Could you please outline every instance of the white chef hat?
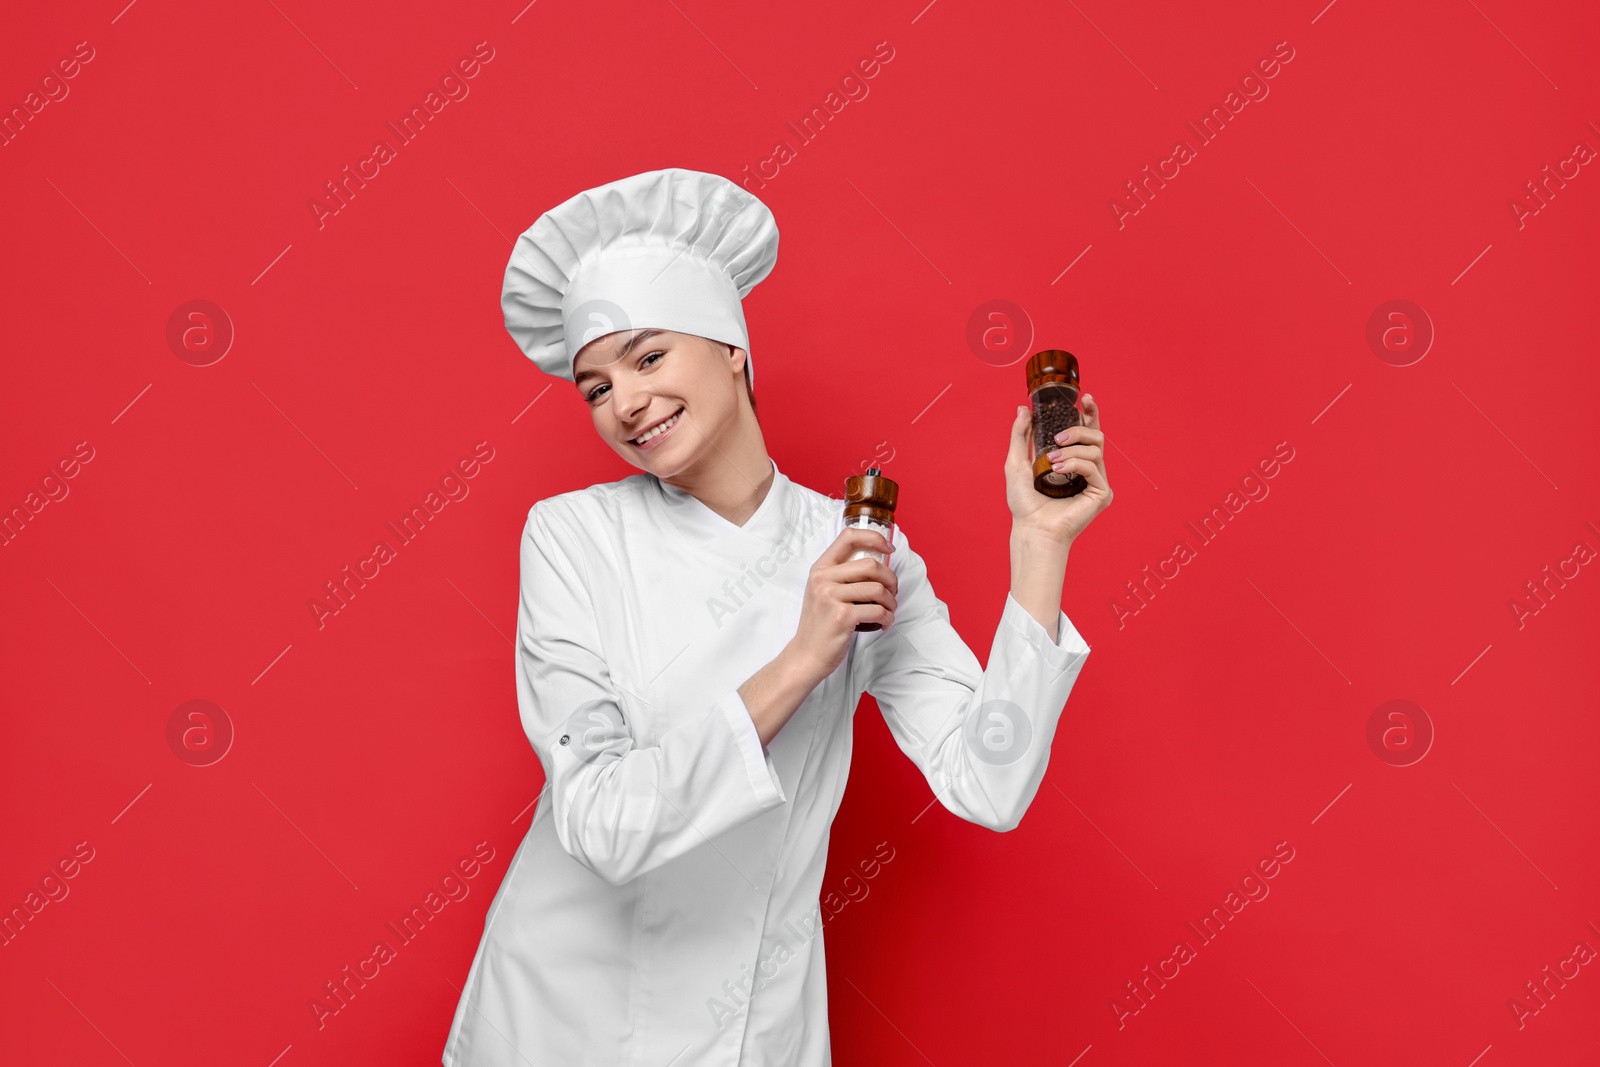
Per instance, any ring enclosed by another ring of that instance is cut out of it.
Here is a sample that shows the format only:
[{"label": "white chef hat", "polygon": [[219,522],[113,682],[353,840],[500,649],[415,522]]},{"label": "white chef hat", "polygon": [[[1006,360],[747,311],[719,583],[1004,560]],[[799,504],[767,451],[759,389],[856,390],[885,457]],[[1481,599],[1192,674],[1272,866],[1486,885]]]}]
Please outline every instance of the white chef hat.
[{"label": "white chef hat", "polygon": [[720,175],[670,168],[637,174],[580,193],[542,215],[516,241],[505,274],[501,301],[508,333],[544,372],[572,381],[575,355],[590,340],[622,329],[657,328],[701,336],[745,349],[752,383],[748,333],[740,300],[773,270],[779,234],[771,210],[748,191]]}]

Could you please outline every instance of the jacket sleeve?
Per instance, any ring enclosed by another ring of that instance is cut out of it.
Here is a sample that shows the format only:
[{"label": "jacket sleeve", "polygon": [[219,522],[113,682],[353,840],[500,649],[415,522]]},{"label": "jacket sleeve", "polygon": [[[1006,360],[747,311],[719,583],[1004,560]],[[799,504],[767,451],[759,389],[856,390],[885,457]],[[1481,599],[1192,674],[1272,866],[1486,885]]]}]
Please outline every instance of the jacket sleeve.
[{"label": "jacket sleeve", "polygon": [[944,806],[959,817],[1000,832],[1016,828],[1043,780],[1058,719],[1090,649],[1063,612],[1058,616],[1058,639],[1052,643],[1046,630],[1008,593],[985,669],[949,622],[947,606],[933,593],[924,562],[896,526],[891,565],[899,577],[898,606],[891,628],[874,634],[862,653],[866,663],[865,689],[874,696],[899,747],[917,765]]},{"label": "jacket sleeve", "polygon": [[554,532],[561,522],[542,512],[542,501],[531,508],[521,543],[521,571],[517,637],[517,694],[521,723],[545,770],[549,803],[559,841],[567,852],[610,884],[622,885],[738,825],[787,801],[774,766],[735,687],[664,732],[648,747],[637,745],[605,660],[590,590]]}]

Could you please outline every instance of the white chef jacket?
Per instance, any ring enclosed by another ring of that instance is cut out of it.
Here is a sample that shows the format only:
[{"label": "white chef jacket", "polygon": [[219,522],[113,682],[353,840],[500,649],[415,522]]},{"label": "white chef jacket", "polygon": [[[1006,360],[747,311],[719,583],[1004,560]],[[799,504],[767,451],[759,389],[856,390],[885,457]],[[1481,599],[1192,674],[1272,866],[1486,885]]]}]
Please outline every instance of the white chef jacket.
[{"label": "white chef jacket", "polygon": [[843,529],[843,502],[792,482],[775,465],[770,490],[745,526],[736,526],[685,491],[644,473],[547,498],[531,507],[522,538],[516,681],[520,721],[547,774],[536,812],[490,908],[442,1056],[444,1067],[822,1067],[831,1063],[820,898],[831,825],[845,790],[852,749],[852,718],[863,690],[874,695],[900,748],[917,764],[943,805],[962,818],[1001,832],[1016,827],[1043,779],[1056,724],[1090,649],[1062,612],[1057,641],[1008,594],[985,670],[958,634],[901,527],[889,563],[899,578],[897,611],[890,630],[856,633],[844,663],[814,689],[768,746],[763,746],[737,688],[782,651],[797,629],[809,567]]}]

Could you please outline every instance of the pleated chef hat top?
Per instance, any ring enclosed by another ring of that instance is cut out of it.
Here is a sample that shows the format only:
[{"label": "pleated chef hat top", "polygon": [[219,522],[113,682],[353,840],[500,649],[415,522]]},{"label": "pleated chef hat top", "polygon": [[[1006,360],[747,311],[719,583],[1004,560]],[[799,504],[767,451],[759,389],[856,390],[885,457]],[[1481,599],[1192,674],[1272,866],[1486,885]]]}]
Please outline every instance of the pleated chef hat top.
[{"label": "pleated chef hat top", "polygon": [[547,373],[573,381],[573,363],[580,348],[599,337],[621,330],[659,328],[733,344],[749,353],[749,338],[740,300],[773,270],[779,234],[771,210],[743,187],[717,174],[671,168],[637,174],[580,193],[544,213],[517,239],[505,273],[501,302],[508,331],[527,356]]}]

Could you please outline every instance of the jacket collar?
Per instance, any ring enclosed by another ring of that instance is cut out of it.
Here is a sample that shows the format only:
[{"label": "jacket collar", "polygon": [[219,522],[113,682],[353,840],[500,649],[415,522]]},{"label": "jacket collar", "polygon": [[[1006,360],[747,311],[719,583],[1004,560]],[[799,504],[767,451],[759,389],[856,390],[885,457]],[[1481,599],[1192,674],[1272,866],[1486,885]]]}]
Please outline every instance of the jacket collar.
[{"label": "jacket collar", "polygon": [[739,526],[717,513],[688,491],[664,482],[650,474],[647,481],[655,487],[654,495],[675,526],[704,540],[712,540],[752,538],[774,545],[784,540],[786,531],[795,524],[798,510],[792,483],[771,460],[773,472],[772,482],[757,509],[743,526]]}]

